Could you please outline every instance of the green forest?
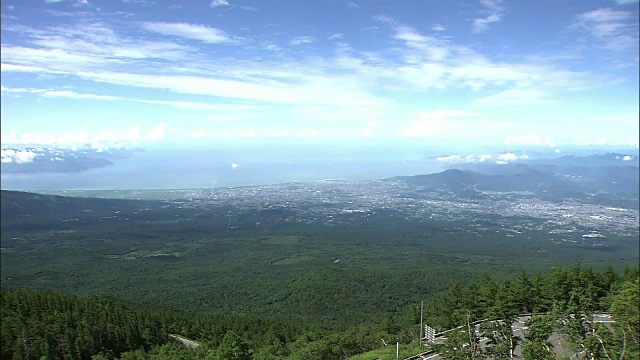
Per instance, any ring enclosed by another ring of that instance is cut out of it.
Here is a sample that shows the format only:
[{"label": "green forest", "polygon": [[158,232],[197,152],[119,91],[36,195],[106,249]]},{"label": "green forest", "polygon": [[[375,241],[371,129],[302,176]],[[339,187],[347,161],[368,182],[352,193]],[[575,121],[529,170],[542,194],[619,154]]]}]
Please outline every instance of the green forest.
[{"label": "green forest", "polygon": [[[333,331],[294,321],[270,321],[258,317],[211,315],[143,306],[104,296],[78,296],[56,292],[18,289],[2,291],[2,359],[310,359],[343,359],[383,346],[380,338],[392,343],[397,336],[403,343],[416,342],[419,336],[420,312],[418,303],[408,307],[395,316],[388,315],[375,326],[352,326],[345,330]],[[488,274],[466,285],[456,284],[449,289],[425,300],[424,321],[438,331],[458,327],[437,350],[446,359],[507,359],[513,343],[522,342],[524,359],[554,359],[553,346],[549,340],[552,333],[564,333],[573,352],[585,352],[593,359],[639,359],[639,271],[637,267],[616,271],[610,267],[600,272],[577,264],[568,268],[557,268],[547,273],[536,273],[530,276],[523,272],[512,278],[496,281]],[[512,319],[520,313],[534,313],[529,322],[529,331],[524,339],[513,339],[500,323],[484,322],[481,333],[491,337],[491,345],[482,350],[473,346],[459,346],[477,342],[477,338],[468,339],[465,324],[484,319]],[[591,315],[598,312],[610,312],[615,322],[607,326],[591,322]],[[178,335],[195,341],[200,345],[195,348],[186,347],[169,335]]]},{"label": "green forest", "polygon": [[[637,236],[604,231],[607,247],[561,241],[567,235],[550,232],[543,221],[534,218],[478,215],[468,222],[444,218],[414,218],[402,209],[377,209],[369,213],[337,212],[323,220],[303,221],[307,204],[284,207],[261,206],[253,208],[182,201],[143,201],[65,197],[3,191],[1,216],[2,359],[177,359],[206,358],[229,359],[374,359],[376,351],[389,349],[398,338],[408,355],[430,350],[419,346],[420,303],[424,300],[424,323],[438,331],[456,329],[445,343],[432,348],[450,359],[504,358],[518,343],[530,359],[546,358],[556,353],[550,343],[559,333],[574,353],[591,350],[596,358],[637,358],[638,269]],[[476,339],[458,331],[466,325],[484,320],[507,319],[483,324],[481,335],[496,344],[464,355],[454,349],[472,349]],[[534,313],[529,333],[518,340],[506,332],[505,322],[522,313]],[[592,328],[589,312],[612,312],[616,322]],[[498,223],[529,223],[531,230],[520,233]],[[196,341],[196,349],[182,345],[180,338]]]}]

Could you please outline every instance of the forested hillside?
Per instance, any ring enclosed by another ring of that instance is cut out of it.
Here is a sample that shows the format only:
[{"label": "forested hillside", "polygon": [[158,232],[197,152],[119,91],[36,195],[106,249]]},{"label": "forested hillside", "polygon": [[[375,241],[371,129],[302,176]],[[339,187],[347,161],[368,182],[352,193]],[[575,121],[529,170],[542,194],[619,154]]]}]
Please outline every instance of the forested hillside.
[{"label": "forested hillside", "polygon": [[[403,315],[386,317],[378,326],[354,326],[344,331],[331,331],[295,322],[268,321],[264,319],[179,312],[141,306],[101,296],[79,297],[61,293],[26,290],[2,290],[2,359],[15,359],[184,359],[342,359],[381,346],[380,338],[392,342],[398,335],[405,344],[418,339],[420,312],[417,304],[404,310]],[[548,273],[537,273],[528,277],[524,272],[513,278],[497,282],[488,275],[466,286],[458,285],[439,295],[425,300],[425,323],[441,331],[481,319],[509,319],[521,313],[548,313],[533,318],[531,330],[523,342],[527,359],[550,358],[548,336],[554,331],[568,334],[576,351],[589,350],[597,359],[606,358],[604,349],[622,359],[636,359],[638,352],[638,268],[616,272],[612,268],[599,272],[578,264],[568,269],[554,269]],[[611,327],[590,328],[587,320],[574,315],[609,310],[617,322]],[[201,343],[196,349],[190,349],[169,338],[169,334],[178,334]],[[446,358],[467,358],[467,354],[456,353]],[[491,350],[504,353],[507,349],[496,346]],[[465,341],[463,337],[449,336],[454,341]],[[445,346],[456,347],[451,342]]]},{"label": "forested hillside", "polygon": [[[404,308],[448,289],[457,281],[463,284],[478,280],[487,271],[497,281],[524,268],[532,273],[580,261],[602,271],[610,263],[616,270],[637,263],[637,215],[630,210],[585,207],[570,203],[559,205],[535,202],[521,204],[511,197],[502,198],[486,208],[474,199],[456,203],[454,195],[446,194],[439,198],[399,186],[387,194],[389,182],[378,182],[379,190],[359,192],[352,184],[286,184],[263,189],[247,188],[216,192],[192,191],[163,192],[164,201],[58,197],[3,191],[0,258],[2,288],[48,290],[78,295],[106,294],[129,302],[199,313],[232,314],[312,325],[334,331],[365,324],[373,326],[384,321],[385,316],[400,317]],[[406,200],[410,195],[423,200]],[[372,193],[383,195],[372,200]],[[513,206],[510,214],[504,206]]]},{"label": "forested hillside", "polygon": [[[556,359],[557,355],[553,346],[561,346],[565,354],[582,353],[590,359],[639,359],[640,304],[638,267],[632,270],[626,269],[619,275],[610,268],[600,274],[578,264],[568,269],[555,269],[545,276],[539,274],[529,277],[523,272],[515,278],[498,283],[486,276],[464,288],[456,285],[426,309],[428,319],[440,329],[459,327],[448,335],[445,344],[435,347],[443,359],[512,359],[514,349],[521,343],[523,359]],[[511,325],[519,314],[533,314],[526,322],[527,328],[524,338],[516,336]],[[612,322],[601,323],[596,320],[595,315],[603,312],[610,313]],[[468,332],[469,325],[482,318],[478,333]],[[482,349],[479,345],[481,336],[488,340],[487,346]],[[556,338],[555,343],[551,341],[552,335]]]}]

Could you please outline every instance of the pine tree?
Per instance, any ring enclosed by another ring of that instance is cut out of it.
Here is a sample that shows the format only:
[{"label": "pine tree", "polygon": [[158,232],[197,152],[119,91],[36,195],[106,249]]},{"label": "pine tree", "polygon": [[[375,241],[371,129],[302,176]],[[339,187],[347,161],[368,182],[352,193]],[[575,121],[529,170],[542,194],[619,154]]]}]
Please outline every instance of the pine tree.
[{"label": "pine tree", "polygon": [[222,342],[217,350],[218,358],[220,360],[229,360],[233,359],[242,360],[247,360],[251,359],[251,353],[249,347],[243,338],[242,338],[237,334],[234,331],[230,330],[225,335]]},{"label": "pine tree", "polygon": [[471,321],[470,313],[468,311],[462,325],[447,334],[447,338],[443,344],[436,347],[436,350],[441,357],[446,360],[476,360],[483,359],[479,343],[479,337],[474,326]]},{"label": "pine tree", "polygon": [[507,320],[491,321],[485,321],[480,327],[481,334],[488,339],[487,345],[482,351],[491,358],[497,360],[514,359],[514,351],[520,340],[519,336],[514,336],[512,326],[512,319]]},{"label": "pine tree", "polygon": [[548,315],[535,316],[534,314],[527,322],[528,330],[522,344],[522,350],[523,358],[529,360],[540,360],[555,359],[552,343],[549,340],[549,336],[554,332],[554,319]]}]

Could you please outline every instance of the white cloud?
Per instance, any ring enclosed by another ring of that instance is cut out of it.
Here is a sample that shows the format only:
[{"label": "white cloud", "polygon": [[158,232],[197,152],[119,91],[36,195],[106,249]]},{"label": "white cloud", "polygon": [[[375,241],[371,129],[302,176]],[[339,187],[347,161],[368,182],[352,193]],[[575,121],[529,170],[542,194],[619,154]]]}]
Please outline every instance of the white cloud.
[{"label": "white cloud", "polygon": [[539,90],[513,89],[509,89],[493,95],[474,100],[474,103],[480,104],[503,105],[520,105],[543,104],[547,104],[553,102],[545,91]]},{"label": "white cloud", "polygon": [[356,4],[358,3],[353,2],[349,1],[351,2],[347,2],[347,7],[352,8],[360,8],[360,5]]},{"label": "white cloud", "polygon": [[256,119],[264,116],[258,113],[249,113],[245,111],[237,112],[239,111],[232,111],[232,112],[212,114],[206,115],[204,119],[208,121],[219,122],[230,122],[243,120]]},{"label": "white cloud", "polygon": [[145,137],[142,138],[145,140],[160,140],[164,138],[166,134],[166,124],[164,123],[159,123],[152,129],[149,132]]},{"label": "white cloud", "polygon": [[513,161],[518,159],[518,156],[514,153],[506,153],[499,155],[497,159],[500,161]]},{"label": "white cloud", "polygon": [[492,158],[492,155],[486,154],[482,154],[484,155],[479,155],[478,160],[480,162],[486,162],[484,161],[488,160]]},{"label": "white cloud", "polygon": [[288,43],[291,45],[298,45],[309,44],[315,41],[315,38],[311,36],[299,36],[294,38]]},{"label": "white cloud", "polygon": [[[136,144],[141,141],[155,141],[162,140],[166,134],[166,123],[159,123],[145,133],[143,133],[140,124],[136,124],[129,129],[124,131],[104,130],[91,137],[89,141],[91,148],[101,151],[111,148],[122,146],[123,142]],[[74,145],[82,145],[80,144],[73,144]],[[60,143],[59,139],[57,143]],[[68,146],[71,144],[65,144]]]},{"label": "white cloud", "polygon": [[230,6],[229,2],[226,0],[212,0],[210,4],[210,7],[215,8],[215,7],[224,6]]},{"label": "white cloud", "polygon": [[29,88],[10,88],[1,86],[1,91],[8,93],[30,93],[40,95],[46,97],[58,97],[74,99],[104,100],[109,101],[124,101],[133,102],[156,105],[162,105],[174,107],[179,109],[196,110],[201,110],[238,111],[244,111],[256,109],[256,106],[248,105],[216,104],[211,104],[198,102],[184,101],[175,101],[157,100],[141,99],[84,93],[79,93],[74,91],[66,90],[39,89]]},{"label": "white cloud", "polygon": [[[341,47],[339,56],[324,59],[318,58],[296,60],[284,58],[275,63],[246,61],[240,63],[217,59],[189,65],[167,68],[144,60],[152,56],[162,59],[182,60],[191,59],[196,50],[173,43],[151,43],[119,38],[112,30],[97,24],[84,31],[79,27],[68,27],[63,30],[51,30],[33,35],[44,46],[55,36],[58,48],[17,47],[10,45],[2,45],[2,72],[13,71],[74,75],[99,74],[85,79],[131,86],[147,87],[146,74],[154,74],[150,77],[167,79],[165,74],[189,73],[196,82],[189,92],[186,87],[179,92],[202,94],[203,91],[211,95],[224,97],[227,93],[220,88],[224,82],[235,81],[228,75],[237,72],[247,73],[246,68],[252,69],[251,75],[239,79],[247,89],[264,86],[266,79],[274,79],[276,94],[282,91],[281,87],[302,87],[308,94],[318,81],[308,81],[310,74],[328,85],[323,90],[340,88],[347,80],[352,90],[357,89],[356,93],[362,94],[380,85],[398,91],[419,91],[435,88],[440,89],[466,87],[476,90],[492,85],[501,87],[512,86],[532,88],[541,84],[564,88],[585,86],[582,80],[584,74],[559,70],[548,66],[523,64],[495,63],[481,56],[470,49],[433,36],[425,36],[407,26],[394,26],[394,37],[404,42],[407,49],[403,49],[405,62],[398,62],[370,53],[354,54],[349,47]],[[214,87],[205,90],[200,87],[212,76],[218,84],[209,83]],[[244,91],[241,97],[263,101],[263,96],[252,97],[250,93]],[[272,43],[264,43],[264,47],[277,51],[279,47]],[[291,43],[305,43],[313,39],[302,37]],[[346,71],[338,76],[333,72],[336,67]],[[157,88],[175,90],[172,86],[161,85]],[[237,91],[227,92],[237,99]],[[128,78],[124,83],[115,79]],[[65,37],[61,33],[73,34]],[[169,29],[177,30],[172,24]],[[384,16],[385,21],[393,20]],[[83,39],[79,44],[76,38]]]},{"label": "white cloud", "polygon": [[37,154],[33,152],[29,151],[17,151],[15,158],[14,156],[14,161],[19,164],[27,163],[31,162],[35,159]]},{"label": "white cloud", "polygon": [[239,167],[240,167],[240,165],[234,162],[231,164],[231,168],[235,170],[236,169]]},{"label": "white cloud", "polygon": [[[426,36],[406,25],[394,26],[393,38],[403,41],[406,47],[398,51],[398,55],[403,59],[405,63],[385,64],[369,71],[390,84],[398,84],[398,89],[425,90],[433,88],[446,89],[466,87],[474,91],[490,87],[499,89],[512,88],[523,94],[522,91],[543,91],[538,89],[551,87],[569,90],[580,90],[595,86],[595,77],[591,74],[562,70],[548,65],[538,64],[495,62],[479,54],[470,48],[453,43],[451,39],[435,36]],[[526,95],[538,95],[534,101],[539,102],[549,100],[540,96],[542,92],[531,92]],[[516,102],[512,97],[518,93],[510,93],[502,94],[511,96],[509,102]],[[600,81],[597,86],[602,86],[605,81]],[[587,81],[589,75],[593,80]],[[527,101],[533,101],[530,96]]]},{"label": "white cloud", "polygon": [[464,156],[456,155],[449,155],[439,157],[435,160],[449,164],[477,163],[479,162],[481,163],[486,161],[492,158],[492,155],[488,154],[483,154],[479,155],[468,155]]},{"label": "white cloud", "polygon": [[[367,121],[366,126],[360,131],[360,135],[364,137],[369,137],[377,133],[378,135],[386,133],[385,129],[380,129],[386,124],[390,123],[389,122],[383,121]],[[378,133],[381,130],[384,132]]]},{"label": "white cloud", "polygon": [[629,155],[627,155],[623,157],[623,161],[629,161],[633,160],[633,157]]},{"label": "white cloud", "polygon": [[552,139],[550,135],[543,136],[538,134],[526,134],[524,135],[509,136],[505,141],[506,144],[523,145],[544,145],[552,147],[556,147],[556,143]]},{"label": "white cloud", "polygon": [[141,27],[149,31],[161,34],[202,41],[208,43],[227,43],[234,40],[223,31],[216,28],[209,27],[205,25],[184,23],[151,22],[141,22]]},{"label": "white cloud", "polygon": [[431,30],[434,31],[443,32],[441,31],[446,31],[447,29],[444,25],[440,24],[436,24],[432,26]]},{"label": "white cloud", "polygon": [[[93,148],[102,150],[120,146],[124,143],[129,143],[136,144],[142,141],[153,141],[162,140],[166,135],[166,131],[167,127],[165,123],[158,123],[144,133],[141,125],[137,124],[128,129],[120,130],[107,129],[99,130],[90,133],[86,127],[77,131],[67,131],[56,133],[18,133],[14,131],[1,134],[1,141],[3,145],[32,145],[55,146],[65,148],[74,148],[82,146],[89,145]],[[27,161],[32,155],[26,154],[20,154],[17,161]],[[12,161],[16,161],[15,155]]]},{"label": "white cloud", "polygon": [[500,154],[497,158],[496,164],[506,164],[510,162],[520,160],[524,160],[528,159],[528,155],[524,154],[522,155],[518,155],[514,153],[502,153],[504,154]]},{"label": "white cloud", "polygon": [[328,79],[320,76],[316,77],[307,77],[302,84],[270,84],[262,79],[256,82],[187,76],[149,75],[101,72],[81,72],[76,75],[83,78],[99,82],[140,87],[163,89],[179,93],[207,95],[226,98],[245,99],[268,102],[292,104],[322,104],[345,105],[379,105],[381,100],[366,93],[347,82],[341,83],[340,79]]},{"label": "white cloud", "polygon": [[341,39],[344,37],[344,34],[338,32],[333,34],[328,37],[328,40],[332,40]]},{"label": "white cloud", "polygon": [[72,6],[77,7],[87,5],[89,4],[88,0],[45,0],[43,1],[47,4],[52,4],[64,2],[74,2],[72,5]]},{"label": "white cloud", "polygon": [[19,163],[17,164],[25,163],[29,163],[34,161],[38,154],[29,150],[20,150],[6,149],[2,149],[0,151],[1,163]]},{"label": "white cloud", "polygon": [[266,49],[266,50],[275,51],[279,51],[283,49],[279,46],[270,41],[267,41],[262,43],[262,47]]},{"label": "white cloud", "polygon": [[270,137],[287,137],[291,135],[291,134],[290,130],[286,129],[281,129],[283,130],[270,130],[267,132],[267,136]]},{"label": "white cloud", "polygon": [[637,49],[638,45],[638,32],[637,15],[634,16],[632,12],[607,8],[598,9],[577,15],[576,20],[572,26],[575,29],[579,29],[587,32],[595,40],[597,45],[604,48],[615,51],[620,51]]},{"label": "white cloud", "polygon": [[161,42],[141,40],[120,37],[111,29],[100,23],[91,23],[59,26],[37,29],[24,26],[3,26],[3,32],[13,32],[25,37],[31,42],[31,46],[16,46],[2,43],[2,59],[4,63],[26,66],[25,70],[37,67],[57,72],[71,72],[79,68],[96,67],[103,66],[113,68],[124,65],[130,68],[133,60],[152,59],[181,60],[194,49],[187,46],[169,42]]},{"label": "white cloud", "polygon": [[343,123],[358,121],[365,121],[370,122],[376,120],[384,115],[384,111],[381,106],[346,106],[324,105],[305,105],[292,107],[286,113],[294,118],[302,118],[308,121],[337,122]]},{"label": "white cloud", "polygon": [[123,0],[122,2],[127,4],[144,5],[153,5],[154,3],[153,1],[147,0]]},{"label": "white cloud", "polygon": [[432,137],[443,136],[447,137],[454,136],[459,136],[458,131],[463,128],[464,124],[462,121],[449,119],[450,118],[456,118],[472,116],[474,114],[462,111],[454,110],[440,110],[432,112],[422,112],[418,115],[418,119],[414,121],[411,121],[408,127],[400,132],[399,135],[409,137]]},{"label": "white cloud", "polygon": [[619,5],[623,5],[634,4],[639,2],[639,0],[613,0]]},{"label": "white cloud", "polygon": [[481,5],[482,5],[487,9],[489,10],[498,12],[499,11],[504,11],[504,9],[501,4],[502,4],[503,0],[480,0]]},{"label": "white cloud", "polygon": [[473,19],[473,26],[472,28],[474,33],[480,33],[484,32],[489,29],[489,24],[497,22],[501,20],[505,10],[502,4],[503,0],[480,0],[480,2],[483,7],[482,13],[487,14],[483,17]]},{"label": "white cloud", "polygon": [[473,32],[476,33],[480,33],[484,32],[489,29],[489,24],[500,21],[502,16],[502,15],[497,13],[493,13],[483,18],[478,18],[474,19],[473,24]]},{"label": "white cloud", "polygon": [[378,15],[374,16],[374,20],[375,20],[379,22],[386,23],[391,25],[395,25],[396,23],[395,19],[389,16],[385,15]]},{"label": "white cloud", "polygon": [[437,158],[437,161],[441,162],[450,163],[459,163],[462,161],[462,157],[458,155],[449,155],[445,156],[442,156]]},{"label": "white cloud", "polygon": [[106,100],[118,100],[119,98],[112,96],[105,95],[87,94],[75,93],[77,92],[66,90],[44,90],[41,94],[47,97],[60,97],[80,99]]},{"label": "white cloud", "polygon": [[602,8],[595,10],[591,11],[580,14],[577,17],[579,21],[583,21],[597,23],[602,23],[614,21],[618,21],[627,19],[631,17],[631,13],[627,11],[618,10],[606,8]]},{"label": "white cloud", "polygon": [[209,131],[194,131],[190,132],[189,136],[193,138],[210,138],[214,137],[214,133]]},{"label": "white cloud", "polygon": [[396,27],[396,31],[394,38],[404,41],[408,47],[419,50],[421,55],[424,55],[427,60],[432,61],[439,61],[445,59],[449,54],[450,50],[446,42],[434,37],[422,35],[410,27],[404,25]]},{"label": "white cloud", "polygon": [[20,134],[13,131],[8,133],[4,132],[0,134],[1,140],[2,145],[15,145],[38,144],[52,144],[56,143],[56,138],[54,134],[48,133],[38,133],[36,134],[32,133]]},{"label": "white cloud", "polygon": [[[497,93],[487,98],[477,100],[480,104],[523,103],[523,98],[538,103],[550,100],[549,94],[587,86],[592,75],[537,63],[494,61],[467,47],[459,45],[451,38],[424,35],[412,28],[394,23],[391,28],[396,45],[374,52],[362,52],[347,45],[336,44],[337,51],[332,55],[291,56],[287,50],[258,59],[246,58],[242,61],[215,54],[203,56],[198,44],[188,48],[171,42],[144,42],[136,40],[129,32],[125,38],[103,24],[88,27],[83,34],[81,26],[64,25],[64,29],[52,28],[22,31],[24,41],[20,47],[5,43],[2,47],[2,72],[27,72],[50,75],[64,74],[69,79],[79,77],[91,88],[108,88],[93,83],[123,86],[136,93],[145,87],[163,95],[159,99],[182,98],[185,94],[210,96],[209,101],[195,102],[173,100],[127,99],[149,104],[160,104],[185,109],[218,111],[213,104],[223,101],[248,103],[254,106],[265,106],[269,103],[305,106],[296,119],[348,121],[352,120],[395,121],[396,127],[380,126],[364,129],[366,121],[360,123],[356,133],[413,136],[455,136],[463,132],[470,137],[472,123],[448,117],[439,119],[431,114],[410,122],[411,115],[393,111],[408,98],[424,95],[425,102],[431,90],[456,92],[489,89]],[[76,88],[77,92],[66,89],[45,89],[41,96],[125,101],[106,94],[84,93]],[[205,115],[214,120],[238,119],[229,110]],[[147,49],[135,49],[142,44],[155,45],[154,58],[146,57]],[[165,62],[164,50],[171,50],[178,61]],[[270,112],[264,118],[279,118],[280,113]],[[259,40],[254,43],[257,52],[261,49]],[[362,118],[371,115],[378,117],[371,119]],[[264,48],[273,43],[263,43]],[[379,21],[391,22],[390,18]]]},{"label": "white cloud", "polygon": [[174,107],[179,109],[198,110],[213,110],[220,109],[220,106],[203,103],[194,102],[186,101],[164,101],[156,100],[134,99],[128,99],[124,98],[121,100],[126,100],[143,103],[157,105],[166,105]]}]

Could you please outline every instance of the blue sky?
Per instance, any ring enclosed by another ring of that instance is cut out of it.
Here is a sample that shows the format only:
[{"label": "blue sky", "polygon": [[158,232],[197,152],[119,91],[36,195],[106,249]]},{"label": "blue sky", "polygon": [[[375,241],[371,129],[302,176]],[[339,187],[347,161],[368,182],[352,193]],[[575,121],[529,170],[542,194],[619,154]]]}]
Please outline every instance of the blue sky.
[{"label": "blue sky", "polygon": [[2,145],[34,143],[64,147],[92,144],[95,148],[121,144],[154,145],[197,142],[278,140],[317,141],[382,141],[391,139],[424,142],[449,139],[467,144],[527,144],[557,146],[563,144],[638,145],[638,2],[633,0],[557,0],[383,1],[365,0],[263,1],[241,0],[188,1],[116,0],[6,0],[2,2],[2,86],[1,123]]}]

